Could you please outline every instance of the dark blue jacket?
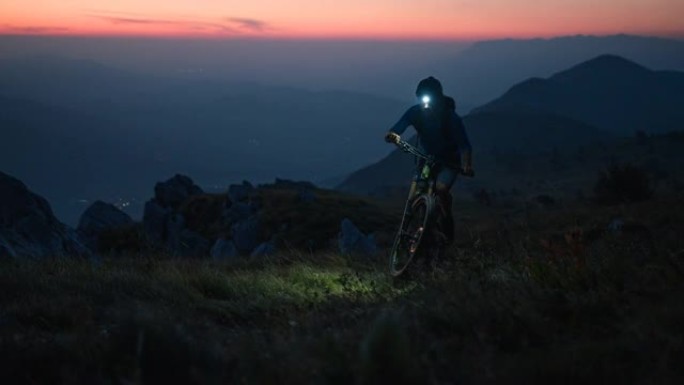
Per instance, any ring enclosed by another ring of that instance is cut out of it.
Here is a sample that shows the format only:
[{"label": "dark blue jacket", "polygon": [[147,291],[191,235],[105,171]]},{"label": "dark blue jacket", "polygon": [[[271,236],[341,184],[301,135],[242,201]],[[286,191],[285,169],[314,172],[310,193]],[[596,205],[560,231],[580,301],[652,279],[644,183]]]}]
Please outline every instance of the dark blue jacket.
[{"label": "dark blue jacket", "polygon": [[407,110],[401,118],[391,129],[391,131],[400,135],[405,131],[408,126],[413,126],[418,133],[419,141],[419,147],[428,154],[434,156],[437,160],[453,164],[460,164],[461,153],[467,151],[471,151],[471,146],[461,119],[451,108],[447,112],[443,112],[438,109],[425,109],[420,105],[414,105]]}]

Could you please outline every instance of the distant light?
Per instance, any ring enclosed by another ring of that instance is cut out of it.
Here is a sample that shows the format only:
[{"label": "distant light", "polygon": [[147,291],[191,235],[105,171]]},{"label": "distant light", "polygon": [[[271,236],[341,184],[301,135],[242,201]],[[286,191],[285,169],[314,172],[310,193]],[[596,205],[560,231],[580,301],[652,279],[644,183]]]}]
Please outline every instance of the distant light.
[{"label": "distant light", "polygon": [[422,97],[422,101],[424,108],[429,108],[429,106],[431,99],[428,95],[426,95]]}]

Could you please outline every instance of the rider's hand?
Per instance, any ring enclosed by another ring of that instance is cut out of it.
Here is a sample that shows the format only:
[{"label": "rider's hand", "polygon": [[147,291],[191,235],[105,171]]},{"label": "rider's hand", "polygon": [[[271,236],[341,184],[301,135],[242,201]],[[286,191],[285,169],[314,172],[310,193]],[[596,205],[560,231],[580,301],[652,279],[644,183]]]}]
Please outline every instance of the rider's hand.
[{"label": "rider's hand", "polygon": [[385,136],[385,141],[389,143],[395,143],[395,144],[399,142],[401,138],[399,137],[401,136],[393,132],[388,132]]}]

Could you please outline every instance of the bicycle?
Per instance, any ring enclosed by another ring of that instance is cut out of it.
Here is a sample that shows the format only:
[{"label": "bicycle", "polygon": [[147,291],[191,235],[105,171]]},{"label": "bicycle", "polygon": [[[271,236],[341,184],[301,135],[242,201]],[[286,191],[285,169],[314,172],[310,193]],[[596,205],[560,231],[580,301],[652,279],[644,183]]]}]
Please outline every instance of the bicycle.
[{"label": "bicycle", "polygon": [[[395,237],[390,254],[389,269],[391,276],[398,277],[405,273],[413,260],[419,257],[425,257],[428,262],[436,259],[441,254],[446,243],[446,236],[442,231],[444,218],[451,213],[446,213],[438,198],[435,194],[436,176],[439,166],[444,166],[443,162],[439,162],[433,157],[425,154],[409,143],[403,140],[398,140],[395,144],[403,151],[411,154],[424,161],[422,168],[413,180],[405,206],[400,227]],[[472,177],[474,173],[461,173],[461,175]],[[461,169],[452,165],[445,165],[459,170]]]}]

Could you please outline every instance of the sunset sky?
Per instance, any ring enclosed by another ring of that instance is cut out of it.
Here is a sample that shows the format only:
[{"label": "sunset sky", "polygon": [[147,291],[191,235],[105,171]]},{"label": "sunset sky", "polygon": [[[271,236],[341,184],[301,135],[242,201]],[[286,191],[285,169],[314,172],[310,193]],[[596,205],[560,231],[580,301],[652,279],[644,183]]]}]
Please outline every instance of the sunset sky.
[{"label": "sunset sky", "polygon": [[519,37],[546,37],[575,34],[609,34],[622,33],[684,37],[684,0],[408,0],[247,0],[241,1],[215,0],[0,0],[0,34],[97,35],[117,35],[226,38],[239,37],[288,38],[468,39]]}]

